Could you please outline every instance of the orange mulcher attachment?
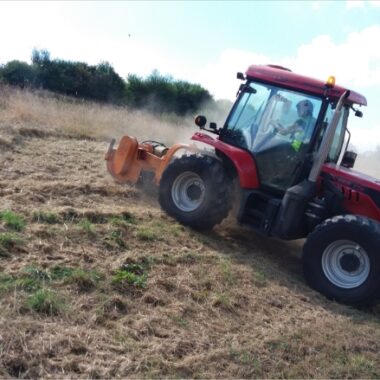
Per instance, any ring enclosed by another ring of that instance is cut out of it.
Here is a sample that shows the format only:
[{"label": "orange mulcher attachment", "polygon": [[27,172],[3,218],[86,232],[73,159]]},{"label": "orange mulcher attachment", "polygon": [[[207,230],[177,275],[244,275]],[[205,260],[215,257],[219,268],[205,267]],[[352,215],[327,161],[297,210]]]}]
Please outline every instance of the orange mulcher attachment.
[{"label": "orange mulcher attachment", "polygon": [[144,142],[139,144],[136,138],[129,136],[123,136],[116,150],[114,149],[115,139],[113,139],[106,154],[105,159],[107,162],[107,168],[111,175],[120,183],[130,183],[135,184],[139,179],[142,171],[155,172],[154,181],[158,186],[163,172],[169,163],[174,154],[180,149],[195,150],[195,147],[185,144],[176,144],[169,148],[167,148],[162,144],[152,141]]}]

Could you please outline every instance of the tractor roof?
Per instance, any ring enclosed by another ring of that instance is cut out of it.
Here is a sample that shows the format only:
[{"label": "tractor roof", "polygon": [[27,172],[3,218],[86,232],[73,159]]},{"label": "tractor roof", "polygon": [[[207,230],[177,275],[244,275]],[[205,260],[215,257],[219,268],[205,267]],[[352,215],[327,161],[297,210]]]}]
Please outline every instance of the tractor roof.
[{"label": "tractor roof", "polygon": [[[247,77],[251,79],[256,79],[262,81],[267,82],[286,87],[291,89],[303,91],[323,96],[326,88],[326,83],[322,81],[294,73],[284,67],[273,65],[251,65],[246,72]],[[350,90],[350,94],[346,102],[353,104],[367,105],[367,101],[365,97],[358,93]],[[334,99],[338,100],[341,95],[348,89],[339,86],[335,86],[329,90],[329,96]]]}]

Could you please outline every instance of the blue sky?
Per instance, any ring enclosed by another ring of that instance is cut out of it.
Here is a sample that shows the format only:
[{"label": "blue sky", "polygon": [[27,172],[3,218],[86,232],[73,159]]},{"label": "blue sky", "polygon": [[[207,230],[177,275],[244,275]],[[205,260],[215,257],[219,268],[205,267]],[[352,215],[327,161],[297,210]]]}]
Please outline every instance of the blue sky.
[{"label": "blue sky", "polygon": [[351,119],[354,144],[361,150],[374,149],[380,142],[380,1],[252,1],[234,2],[202,1],[104,2],[98,1],[74,2],[0,2],[0,64],[13,59],[29,61],[33,47],[48,49],[53,58],[85,61],[93,65],[105,59],[109,61],[123,78],[130,72],[145,76],[154,69],[177,78],[199,83],[205,87],[217,98],[233,98],[238,84],[235,78],[236,71],[245,71],[249,64],[255,63],[262,64],[273,63],[286,65],[294,71],[324,80],[329,75],[335,75],[338,83],[365,94],[370,105],[364,110],[364,119]]}]

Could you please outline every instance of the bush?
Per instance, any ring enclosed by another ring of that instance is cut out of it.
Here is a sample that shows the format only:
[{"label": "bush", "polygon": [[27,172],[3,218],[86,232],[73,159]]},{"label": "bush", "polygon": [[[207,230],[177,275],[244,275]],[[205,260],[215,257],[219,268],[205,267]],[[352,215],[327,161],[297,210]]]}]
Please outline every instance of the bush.
[{"label": "bush", "polygon": [[15,60],[9,62],[0,68],[0,79],[5,82],[11,85],[18,86],[22,88],[33,85],[35,78],[35,72],[33,68],[25,62]]},{"label": "bush", "polygon": [[83,99],[89,99],[121,105],[129,105],[136,108],[143,108],[155,113],[174,113],[181,116],[198,111],[203,104],[215,102],[208,91],[199,85],[179,80],[175,80],[171,77],[162,75],[156,70],[144,79],[136,75],[130,74],[125,82],[117,73],[109,62],[102,62],[97,65],[91,65],[81,62],[75,62],[56,59],[52,60],[48,51],[34,49],[32,53],[32,64],[14,60],[0,67],[0,80],[9,84],[23,87],[28,86],[36,88],[41,88],[62,94]]}]

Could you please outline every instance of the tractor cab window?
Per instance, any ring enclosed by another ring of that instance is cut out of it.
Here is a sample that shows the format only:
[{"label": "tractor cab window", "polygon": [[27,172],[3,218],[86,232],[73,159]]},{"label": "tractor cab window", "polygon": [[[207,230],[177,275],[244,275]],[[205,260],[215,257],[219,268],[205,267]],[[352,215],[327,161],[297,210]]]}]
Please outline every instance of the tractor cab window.
[{"label": "tractor cab window", "polygon": [[250,151],[254,155],[259,172],[260,180],[262,185],[283,191],[293,184],[297,178],[315,128],[322,102],[320,98],[289,90],[259,83],[250,82],[250,86],[256,91],[248,91],[241,94],[228,118],[221,135],[223,141]]}]

